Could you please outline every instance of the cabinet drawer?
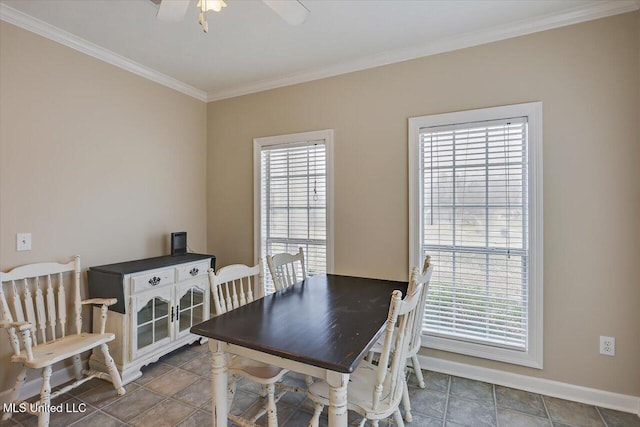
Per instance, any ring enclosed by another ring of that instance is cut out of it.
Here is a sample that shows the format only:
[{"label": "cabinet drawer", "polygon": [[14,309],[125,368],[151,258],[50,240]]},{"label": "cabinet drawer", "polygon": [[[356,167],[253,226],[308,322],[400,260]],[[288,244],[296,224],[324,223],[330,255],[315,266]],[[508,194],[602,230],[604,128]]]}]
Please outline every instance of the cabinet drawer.
[{"label": "cabinet drawer", "polygon": [[201,262],[177,267],[177,280],[178,282],[206,275],[210,264],[207,260],[207,262]]},{"label": "cabinet drawer", "polygon": [[166,269],[143,275],[131,277],[132,289],[132,293],[138,293],[142,291],[174,283],[174,269]]}]

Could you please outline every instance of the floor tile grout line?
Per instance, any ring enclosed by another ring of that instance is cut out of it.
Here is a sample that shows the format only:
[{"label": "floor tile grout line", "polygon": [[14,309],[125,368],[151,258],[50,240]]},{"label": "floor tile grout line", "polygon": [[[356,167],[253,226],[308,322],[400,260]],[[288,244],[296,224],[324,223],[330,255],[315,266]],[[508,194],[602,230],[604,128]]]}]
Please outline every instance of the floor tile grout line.
[{"label": "floor tile grout line", "polygon": [[603,422],[604,426],[607,427],[608,427],[608,424],[604,418],[601,412],[599,407],[594,405],[596,411]]},{"label": "floor tile grout line", "polygon": [[[141,387],[145,387],[148,384],[168,374],[174,370],[178,368],[172,365],[169,365],[160,361],[156,361],[158,362],[153,362],[154,366],[155,365],[161,364],[173,368],[166,372],[161,374],[158,376],[151,379],[147,382],[143,384],[137,383],[136,384]],[[134,382],[139,379],[143,377],[142,376],[133,381]],[[150,365],[145,365],[148,366]],[[144,372],[143,375],[144,377]]]},{"label": "floor tile grout line", "polygon": [[[144,388],[147,391],[163,398],[162,400],[158,401],[158,402],[136,416],[132,418],[128,421],[123,420],[114,415],[110,415],[114,418],[126,424],[128,424],[132,421],[138,418],[148,411],[164,402],[167,398],[167,397],[163,395],[152,390],[150,390],[145,387],[140,387],[140,389]],[[105,407],[109,406],[111,405],[105,405]],[[111,414],[106,413],[109,415]]]},{"label": "floor tile grout line", "polygon": [[496,392],[496,388],[495,384],[492,384],[492,393],[494,405],[495,423],[497,427],[501,427],[499,426],[498,409]]},{"label": "floor tile grout line", "polygon": [[445,399],[445,406],[442,419],[442,426],[445,427],[446,423],[447,416],[449,403],[451,388],[452,380],[452,376],[448,375],[447,385],[447,389]]},{"label": "floor tile grout line", "polygon": [[[100,407],[93,405],[91,405],[97,409],[97,410],[101,410],[119,401],[124,398],[127,394],[125,392],[125,394],[117,396],[113,401],[109,402],[101,407]],[[89,404],[85,401],[83,396],[94,390],[94,389],[98,387],[93,387],[95,388],[90,389],[85,392],[84,392],[77,396],[73,396],[77,399],[80,400],[85,403]],[[132,391],[128,392],[131,393],[142,387],[135,384],[139,387]],[[129,384],[125,385],[123,386],[125,387],[129,385]],[[112,390],[115,392],[115,388]]]},{"label": "floor tile grout line", "polygon": [[[167,399],[170,399],[182,405],[184,405],[194,409],[198,410],[202,408],[202,406],[195,406],[194,404],[180,400],[180,399],[173,396],[168,396]],[[208,400],[207,400],[204,404],[208,403]]]},{"label": "floor tile grout line", "polygon": [[164,403],[169,398],[166,398],[153,405],[129,420],[129,421],[120,420],[120,419],[116,417],[119,420],[125,423],[129,424],[134,422],[135,420],[140,419],[148,412],[155,408],[156,407]]},{"label": "floor tile grout line", "polygon": [[69,425],[69,427],[71,427],[79,423],[87,418],[99,413],[100,413],[107,416],[107,417],[111,418],[120,423],[122,421],[115,417],[108,414],[104,412],[99,409],[96,409],[96,410]]},{"label": "floor tile grout line", "polygon": [[551,426],[553,426],[553,421],[551,417],[544,397],[545,397],[544,395],[540,394],[540,396],[542,400],[544,409],[545,409],[545,413],[547,414],[547,417]]},{"label": "floor tile grout line", "polygon": [[[501,405],[498,405],[497,398],[497,387],[510,388],[508,387],[501,386],[497,384],[494,384],[494,388],[496,395],[496,409],[500,409],[518,413],[518,414],[527,415],[527,416],[550,420],[549,414],[544,406],[544,401],[543,403],[543,407],[545,410],[545,417],[530,413],[524,411],[519,409]],[[512,389],[514,390],[521,391],[532,394],[538,396],[542,399],[542,395],[540,394],[518,389]]]},{"label": "floor tile grout line", "polygon": [[[293,416],[296,412],[298,408],[299,407],[293,407],[293,410],[289,416],[283,421],[282,425],[285,426],[288,422]],[[289,406],[291,406],[290,404]]]},{"label": "floor tile grout line", "polygon": [[513,412],[518,414],[536,418],[550,420],[550,419],[546,413],[546,410],[545,412],[545,416],[542,416],[529,413],[518,409],[502,406],[497,406],[496,410],[497,409]]},{"label": "floor tile grout line", "polygon": [[[199,408],[195,408],[191,405],[189,405],[192,409],[196,409],[185,416],[185,417],[177,421],[174,425],[175,426],[177,426],[184,421],[192,416],[199,411]],[[182,403],[183,402],[177,401],[178,403]]]}]

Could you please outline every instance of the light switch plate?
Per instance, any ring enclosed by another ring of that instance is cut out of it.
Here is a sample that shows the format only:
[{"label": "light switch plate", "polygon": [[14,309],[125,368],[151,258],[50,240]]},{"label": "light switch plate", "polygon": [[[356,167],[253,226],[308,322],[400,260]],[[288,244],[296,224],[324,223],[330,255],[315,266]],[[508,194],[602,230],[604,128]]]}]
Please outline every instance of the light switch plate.
[{"label": "light switch plate", "polygon": [[30,251],[32,248],[32,237],[31,233],[17,233],[16,244],[16,250],[19,251]]}]

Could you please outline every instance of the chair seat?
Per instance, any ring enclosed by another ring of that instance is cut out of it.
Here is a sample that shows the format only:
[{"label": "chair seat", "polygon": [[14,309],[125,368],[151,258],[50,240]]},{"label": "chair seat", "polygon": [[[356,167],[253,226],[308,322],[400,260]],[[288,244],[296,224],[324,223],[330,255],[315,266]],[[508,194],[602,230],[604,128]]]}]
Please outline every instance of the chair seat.
[{"label": "chair seat", "polygon": [[98,334],[88,333],[82,333],[67,336],[45,344],[40,344],[32,348],[33,356],[33,360],[27,360],[26,350],[22,350],[20,354],[12,356],[12,361],[22,363],[29,368],[38,369],[58,362],[113,340],[115,336],[113,333]]},{"label": "chair seat", "polygon": [[274,383],[280,380],[288,371],[287,369],[264,363],[240,356],[234,357],[229,365],[229,371],[233,374],[239,374],[249,379],[254,382],[261,384],[265,384]]},{"label": "chair seat", "polygon": [[[363,360],[351,375],[347,390],[347,403],[348,409],[353,410],[365,416],[374,414],[379,415],[387,412],[391,413],[396,408],[392,405],[389,405],[385,402],[388,397],[391,390],[391,375],[388,374],[383,385],[383,390],[378,407],[375,411],[372,407],[372,391],[375,387],[378,366]],[[317,381],[310,385],[308,391],[312,399],[316,398],[320,398],[321,402],[325,406],[329,404],[329,385],[323,381]],[[389,415],[381,415],[385,417]]]}]

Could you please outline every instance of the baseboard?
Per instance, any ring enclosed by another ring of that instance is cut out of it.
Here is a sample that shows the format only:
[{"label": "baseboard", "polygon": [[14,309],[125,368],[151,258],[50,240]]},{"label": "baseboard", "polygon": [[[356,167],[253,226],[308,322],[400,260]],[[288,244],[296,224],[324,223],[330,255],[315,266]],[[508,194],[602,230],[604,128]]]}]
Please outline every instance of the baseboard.
[{"label": "baseboard", "polygon": [[[74,366],[70,365],[54,371],[52,372],[51,381],[51,387],[52,389],[69,381],[75,379]],[[42,376],[38,376],[26,382],[21,389],[19,399],[24,400],[37,395],[40,394],[42,385]],[[12,389],[7,389],[0,392],[0,404],[9,403],[8,400]],[[83,359],[82,364],[83,370],[88,368],[88,359]],[[42,370],[28,370],[28,373],[35,371],[39,372]]]},{"label": "baseboard", "polygon": [[533,377],[482,367],[421,355],[419,355],[419,360],[422,368],[446,374],[458,376],[531,392],[616,410],[633,413],[640,415],[640,397],[610,392],[541,378]]}]

